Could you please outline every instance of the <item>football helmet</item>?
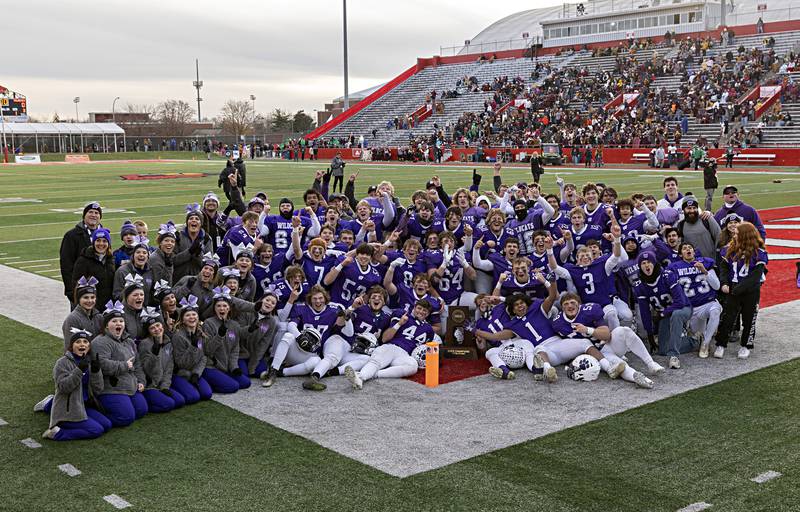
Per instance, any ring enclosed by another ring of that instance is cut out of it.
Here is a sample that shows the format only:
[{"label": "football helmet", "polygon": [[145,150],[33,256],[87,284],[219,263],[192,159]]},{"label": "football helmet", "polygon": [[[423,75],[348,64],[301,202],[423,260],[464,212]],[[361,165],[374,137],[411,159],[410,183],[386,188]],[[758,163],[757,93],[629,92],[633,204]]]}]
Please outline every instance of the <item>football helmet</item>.
[{"label": "football helmet", "polygon": [[525,363],[525,356],[522,348],[512,343],[504,346],[500,349],[499,357],[509,369],[519,369],[523,367]]},{"label": "football helmet", "polygon": [[411,355],[417,362],[419,368],[426,368],[426,356],[428,347],[424,344],[418,346],[412,351]]},{"label": "football helmet", "polygon": [[570,379],[578,381],[594,381],[599,377],[601,369],[599,362],[595,357],[587,354],[581,354],[572,361],[566,368],[567,375]]},{"label": "football helmet", "polygon": [[299,347],[303,350],[310,353],[315,353],[320,349],[322,335],[317,329],[310,327],[305,329],[296,337],[296,341]]},{"label": "football helmet", "polygon": [[352,352],[362,354],[370,355],[378,345],[378,341],[375,335],[369,332],[367,332],[356,335],[352,348]]}]

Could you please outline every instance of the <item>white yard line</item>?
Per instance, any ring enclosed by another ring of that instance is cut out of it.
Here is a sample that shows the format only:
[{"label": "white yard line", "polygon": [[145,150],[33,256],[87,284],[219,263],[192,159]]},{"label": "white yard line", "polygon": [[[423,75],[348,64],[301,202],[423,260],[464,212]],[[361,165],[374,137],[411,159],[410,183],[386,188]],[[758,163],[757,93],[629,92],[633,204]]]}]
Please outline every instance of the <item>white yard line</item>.
[{"label": "white yard line", "polygon": [[[23,270],[38,268],[48,267],[48,268],[52,266],[52,264],[47,263],[49,264],[43,264],[24,266],[23,266],[16,267]],[[15,265],[19,263],[20,262],[14,262]]]},{"label": "white yard line", "polygon": [[[58,236],[54,237],[47,237],[27,239],[12,240],[0,241],[0,244],[14,243],[29,242],[38,241],[53,240],[62,239],[64,236]],[[14,257],[17,258],[19,257]]]},{"label": "white yard line", "polygon": [[752,481],[756,483],[761,484],[782,476],[782,473],[770,470],[764,473],[760,474],[755,477],[750,479]]},{"label": "white yard line", "polygon": [[41,448],[42,446],[40,443],[31,438],[27,438],[20,441],[20,442],[27,447],[33,449]]},{"label": "white yard line", "polygon": [[57,261],[61,258],[51,258],[49,259],[31,260],[15,262],[15,264],[18,264],[23,265],[21,264],[37,263],[53,261]]},{"label": "white yard line", "polygon": [[699,502],[687,506],[678,510],[677,512],[698,512],[712,507],[712,505],[708,503],[704,502]]},{"label": "white yard line", "polygon": [[113,506],[118,509],[122,509],[127,508],[132,506],[131,504],[119,496],[115,494],[111,494],[103,497],[104,500]]},{"label": "white yard line", "polygon": [[1,418],[0,419],[0,426],[7,426],[8,424],[8,422],[7,422]]},{"label": "white yard line", "polygon": [[58,466],[58,469],[64,473],[68,476],[73,477],[80,475],[82,472],[72,465],[73,464],[62,464]]},{"label": "white yard line", "polygon": [[[0,260],[9,260],[18,259],[21,257],[17,256],[6,256],[4,257],[0,257]],[[0,243],[2,243],[1,241]]]}]

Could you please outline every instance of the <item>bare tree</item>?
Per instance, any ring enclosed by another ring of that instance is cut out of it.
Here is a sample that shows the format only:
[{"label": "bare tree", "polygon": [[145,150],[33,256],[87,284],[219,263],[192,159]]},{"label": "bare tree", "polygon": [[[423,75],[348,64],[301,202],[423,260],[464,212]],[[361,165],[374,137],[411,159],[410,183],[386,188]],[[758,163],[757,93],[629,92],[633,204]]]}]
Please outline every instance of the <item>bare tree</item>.
[{"label": "bare tree", "polygon": [[220,122],[221,126],[225,132],[238,136],[252,133],[253,111],[252,104],[245,100],[237,100],[229,99],[223,106],[220,112]]},{"label": "bare tree", "polygon": [[182,100],[177,100],[173,99],[164,101],[157,106],[155,110],[155,118],[161,125],[163,131],[163,135],[169,135],[182,136],[187,134],[189,124],[195,115],[194,111],[188,103]]}]

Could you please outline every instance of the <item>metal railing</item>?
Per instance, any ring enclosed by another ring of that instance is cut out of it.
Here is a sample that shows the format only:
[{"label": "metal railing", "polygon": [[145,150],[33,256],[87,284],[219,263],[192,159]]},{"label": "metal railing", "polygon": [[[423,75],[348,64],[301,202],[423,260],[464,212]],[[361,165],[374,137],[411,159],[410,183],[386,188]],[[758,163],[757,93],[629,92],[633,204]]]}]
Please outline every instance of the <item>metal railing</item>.
[{"label": "metal railing", "polygon": [[440,56],[451,56],[463,54],[476,54],[497,51],[528,48],[532,45],[542,43],[541,35],[535,37],[501,40],[444,47],[440,46]]}]

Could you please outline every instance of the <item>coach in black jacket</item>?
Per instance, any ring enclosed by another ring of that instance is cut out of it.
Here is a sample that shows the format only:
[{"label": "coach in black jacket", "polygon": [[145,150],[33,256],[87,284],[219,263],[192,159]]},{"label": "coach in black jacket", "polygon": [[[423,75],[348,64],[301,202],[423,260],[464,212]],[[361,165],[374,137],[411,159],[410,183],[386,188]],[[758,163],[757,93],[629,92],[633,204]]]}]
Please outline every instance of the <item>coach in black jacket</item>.
[{"label": "coach in black jacket", "polygon": [[91,202],[84,206],[82,220],[75,227],[65,233],[61,243],[60,252],[60,267],[65,296],[69,299],[70,303],[74,308],[73,285],[73,271],[75,264],[83,250],[91,245],[90,234],[96,229],[101,226],[100,221],[102,217],[102,209],[99,203]]}]

